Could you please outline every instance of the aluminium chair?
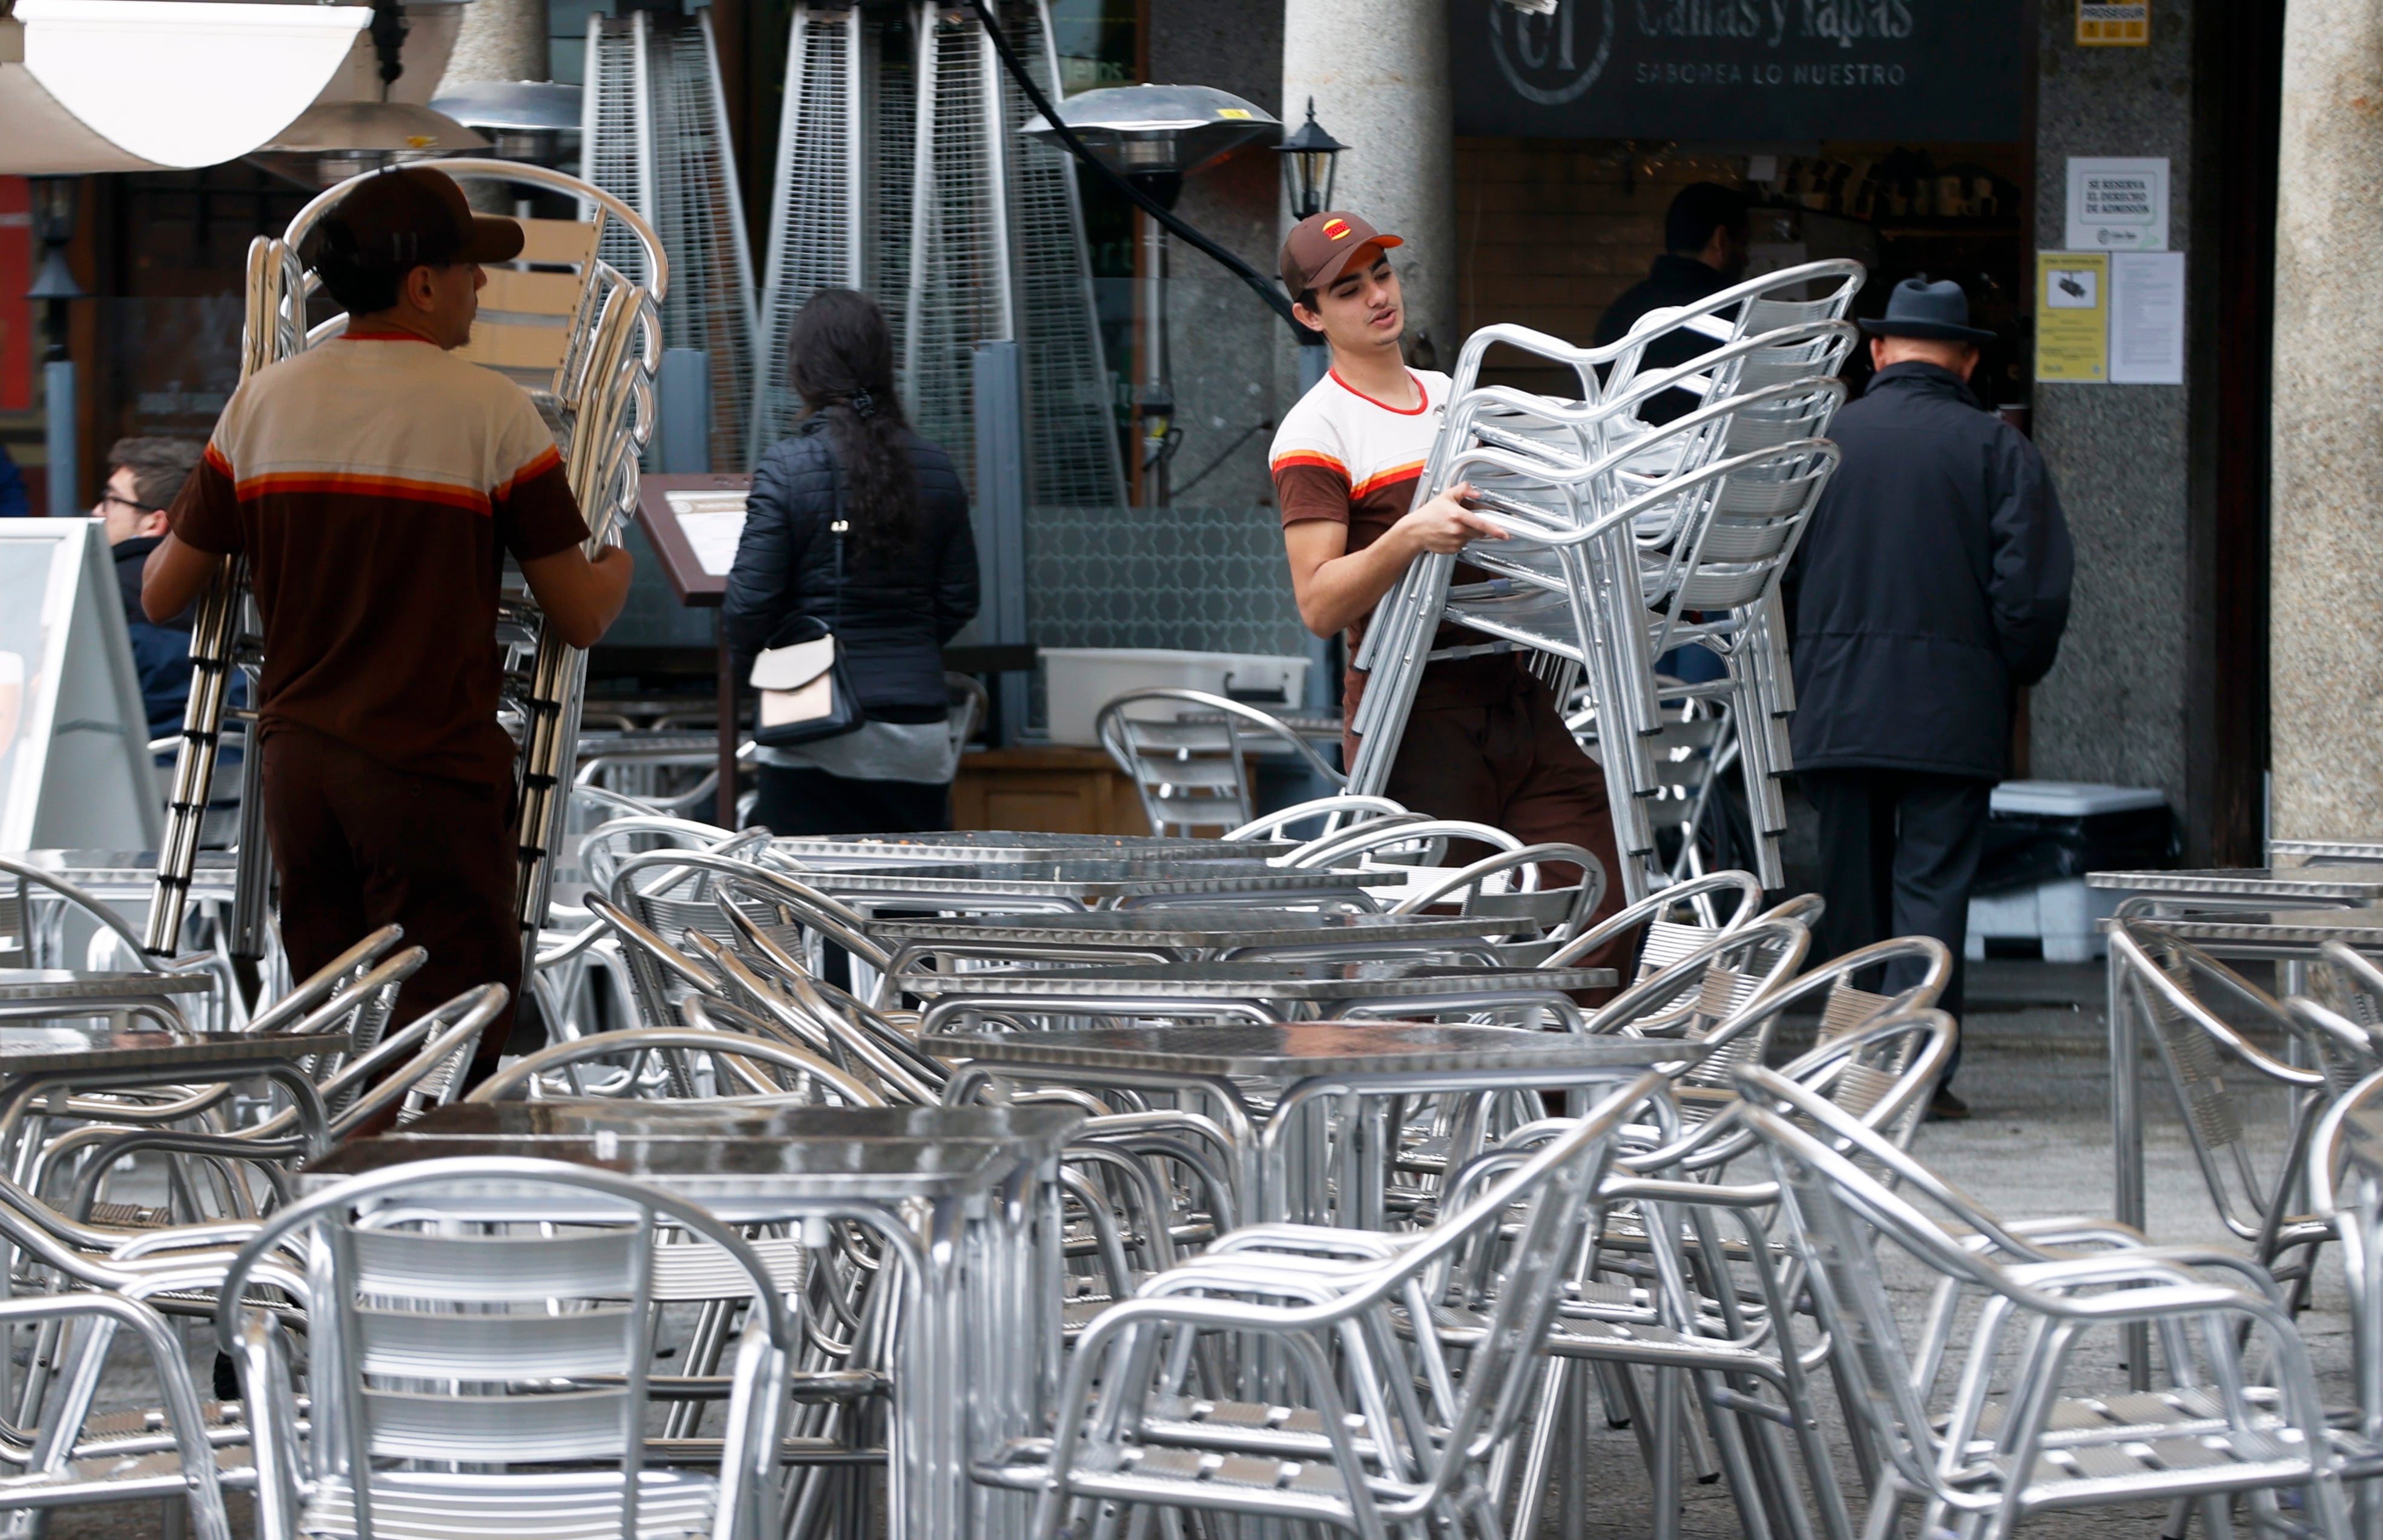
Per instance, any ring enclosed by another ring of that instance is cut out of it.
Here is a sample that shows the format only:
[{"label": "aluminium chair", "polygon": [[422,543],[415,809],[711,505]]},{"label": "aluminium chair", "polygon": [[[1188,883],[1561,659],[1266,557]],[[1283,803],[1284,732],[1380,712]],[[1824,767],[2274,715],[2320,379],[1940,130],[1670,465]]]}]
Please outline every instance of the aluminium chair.
[{"label": "aluminium chair", "polygon": [[[1788,1234],[1802,1261],[1839,1381],[1878,1468],[1866,1534],[1892,1534],[1905,1507],[1920,1506],[1922,1532],[2000,1540],[2032,1513],[2120,1504],[2186,1502],[2197,1505],[2216,1534],[2228,1532],[2227,1502],[2237,1494],[2259,1530],[2341,1540],[2349,1534],[2341,1446],[2328,1427],[2304,1346],[2281,1300],[2241,1258],[2146,1244],[2115,1226],[2059,1237],[2007,1225],[1909,1155],[1784,1078],[1758,1067],[1740,1074],[1748,1121],[1775,1170]],[[2095,1333],[2138,1323],[2155,1328],[2167,1386],[2128,1394],[2082,1386],[2082,1348]],[[1934,1280],[1929,1309],[1916,1334],[1889,1301],[1881,1274],[1890,1251]],[[2251,1383],[2243,1338],[2253,1337],[2275,1380],[2268,1387]],[[2249,1287],[2205,1276],[2223,1267]],[[1892,1189],[1871,1169],[1894,1173]]]},{"label": "aluminium chair", "polygon": [[1256,818],[1255,759],[1266,752],[1284,753],[1336,788],[1345,780],[1301,735],[1275,716],[1254,706],[1201,691],[1174,687],[1154,687],[1125,693],[1103,705],[1095,729],[1102,745],[1137,788],[1153,834],[1164,835],[1205,828],[1221,833],[1245,826]]},{"label": "aluminium chair", "polygon": [[[258,1464],[258,1534],[269,1540],[311,1536],[538,1535],[543,1540],[641,1540],[662,1535],[742,1537],[777,1533],[777,1432],[799,1333],[767,1264],[750,1242],[695,1205],[610,1173],[552,1161],[455,1157],[401,1165],[340,1184],[278,1211],[245,1243],[227,1272],[216,1324],[219,1349],[238,1360]],[[647,1422],[653,1386],[651,1318],[663,1226],[683,1232],[734,1279],[744,1304],[717,1474],[650,1460]],[[308,1393],[315,1433],[299,1441],[289,1337],[276,1316],[241,1307],[246,1275],[288,1238],[301,1242],[310,1259]]]}]

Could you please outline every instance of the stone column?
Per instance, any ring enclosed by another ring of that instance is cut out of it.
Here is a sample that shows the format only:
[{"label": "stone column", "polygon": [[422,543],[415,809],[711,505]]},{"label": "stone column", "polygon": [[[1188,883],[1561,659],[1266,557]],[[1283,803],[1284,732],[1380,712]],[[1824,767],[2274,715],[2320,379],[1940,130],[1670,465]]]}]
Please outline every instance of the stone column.
[{"label": "stone column", "polygon": [[1449,72],[1447,0],[1296,0],[1285,6],[1281,117],[1288,130],[1301,123],[1312,95],[1319,122],[1350,149],[1340,156],[1334,203],[1407,242],[1395,255],[1409,312],[1407,329],[1411,353],[1418,339],[1428,338],[1439,368],[1451,367],[1462,340],[1458,331],[1452,99]]},{"label": "stone column", "polygon": [[2383,167],[2373,116],[2383,98],[2383,0],[2296,0],[2286,9],[2275,283],[2270,651],[2272,833],[2282,838],[2383,839],[2383,355],[2374,334],[2383,309],[2383,206],[2373,194]]},{"label": "stone column", "polygon": [[549,10],[546,0],[474,0],[463,7],[460,32],[440,83],[445,86],[488,80],[549,80]]}]

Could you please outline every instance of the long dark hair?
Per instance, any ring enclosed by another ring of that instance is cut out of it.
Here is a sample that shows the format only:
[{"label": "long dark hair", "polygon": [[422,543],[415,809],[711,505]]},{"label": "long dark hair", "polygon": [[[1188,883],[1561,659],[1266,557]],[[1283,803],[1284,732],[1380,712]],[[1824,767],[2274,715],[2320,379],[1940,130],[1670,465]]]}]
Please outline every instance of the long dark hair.
[{"label": "long dark hair", "polygon": [[890,328],[879,305],[869,296],[849,289],[826,288],[814,294],[793,320],[789,342],[790,380],[805,404],[805,415],[825,417],[846,490],[845,506],[858,556],[882,566],[908,558],[916,543],[917,477],[908,451],[906,421],[895,388]]}]

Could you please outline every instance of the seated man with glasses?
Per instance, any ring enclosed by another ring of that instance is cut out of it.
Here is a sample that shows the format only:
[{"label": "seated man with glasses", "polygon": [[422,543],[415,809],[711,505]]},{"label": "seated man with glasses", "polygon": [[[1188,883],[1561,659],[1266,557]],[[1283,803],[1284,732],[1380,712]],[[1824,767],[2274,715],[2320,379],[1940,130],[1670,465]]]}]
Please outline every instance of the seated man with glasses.
[{"label": "seated man with glasses", "polygon": [[201,441],[161,437],[119,438],[108,450],[106,481],[93,515],[102,520],[110,543],[152,740],[175,733],[181,728],[192,672],[189,653],[195,602],[167,622],[150,622],[140,603],[143,562],[167,534],[166,510],[197,465],[204,449]]}]

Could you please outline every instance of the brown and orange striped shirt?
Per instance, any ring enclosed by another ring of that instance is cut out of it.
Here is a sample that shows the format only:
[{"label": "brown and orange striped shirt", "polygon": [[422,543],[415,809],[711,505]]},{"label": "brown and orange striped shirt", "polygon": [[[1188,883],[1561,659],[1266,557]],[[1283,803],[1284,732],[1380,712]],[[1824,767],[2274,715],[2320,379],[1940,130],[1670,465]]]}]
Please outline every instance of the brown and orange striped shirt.
[{"label": "brown and orange striped shirt", "polygon": [[587,537],[551,434],[528,395],[506,378],[404,333],[358,333],[326,342],[243,381],[218,422],[203,460],[168,513],[172,530],[185,544],[214,554],[246,553],[264,628],[261,734],[306,730],[356,746],[398,770],[485,782],[510,778],[514,747],[497,720],[501,660],[495,633],[503,555],[527,561],[560,551]]}]

